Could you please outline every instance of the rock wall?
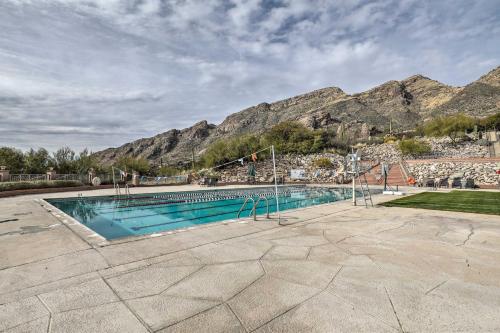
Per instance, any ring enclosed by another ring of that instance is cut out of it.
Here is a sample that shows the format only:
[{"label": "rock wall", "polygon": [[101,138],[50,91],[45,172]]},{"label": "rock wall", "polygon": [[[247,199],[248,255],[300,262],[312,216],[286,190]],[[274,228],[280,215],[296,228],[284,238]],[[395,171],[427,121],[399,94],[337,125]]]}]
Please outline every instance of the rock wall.
[{"label": "rock wall", "polygon": [[[492,185],[496,183],[498,178],[494,171],[500,168],[496,161],[480,161],[488,155],[487,147],[475,142],[463,142],[453,146],[448,138],[433,139],[424,139],[432,146],[432,155],[420,160],[409,161],[409,171],[416,179],[425,178],[447,177],[453,174],[462,174],[467,178],[474,179],[476,184]],[[284,176],[287,182],[293,181],[290,176],[290,169],[305,169],[305,181],[323,183],[342,183],[349,180],[344,171],[344,157],[340,155],[331,153],[322,154],[277,156],[277,176]],[[371,164],[384,161],[391,163],[399,163],[402,156],[396,144],[385,143],[364,146],[360,148],[364,169]],[[218,171],[220,181],[224,183],[239,183],[248,181],[248,165],[246,161],[244,165],[234,164]],[[273,182],[273,167],[271,159],[260,159],[255,164],[257,182]],[[314,162],[319,158],[328,158],[332,163],[332,168],[318,168]],[[464,161],[440,161],[447,158],[458,158]],[[412,157],[405,156],[406,161]]]},{"label": "rock wall", "polygon": [[[338,176],[342,174],[344,157],[336,154],[326,153],[325,154],[297,155],[288,155],[278,157],[276,161],[276,169],[278,177],[284,176],[286,181],[293,181],[290,177],[290,170],[295,169],[301,169],[305,170],[306,181],[310,182],[333,183],[341,181]],[[225,183],[244,182],[248,181],[248,165],[245,161],[244,165],[236,164],[218,171],[220,181]],[[264,160],[258,160],[255,164],[255,169],[256,173],[255,180],[258,182],[269,182],[273,181],[273,166],[271,158]],[[314,162],[319,158],[328,158],[332,163],[332,168],[317,168]]]},{"label": "rock wall", "polygon": [[[420,140],[427,143],[431,146],[431,152],[427,155],[422,157],[408,156],[404,156],[405,159],[416,159],[423,158],[428,159],[433,158],[437,159],[444,158],[485,158],[489,157],[488,147],[480,141],[468,141],[460,142],[455,145],[452,144],[451,139],[447,138],[426,138]],[[383,143],[385,144],[368,145],[361,148],[362,159],[384,161],[391,163],[396,163],[400,161],[402,156],[401,152],[399,150],[397,143]]]},{"label": "rock wall", "polygon": [[489,157],[488,147],[480,141],[468,141],[460,142],[455,145],[452,144],[451,139],[447,138],[428,138],[423,140],[428,143],[431,147],[431,153],[434,158],[484,158]]},{"label": "rock wall", "polygon": [[473,179],[475,184],[484,185],[496,185],[499,180],[500,176],[496,174],[496,170],[500,169],[500,159],[496,161],[489,159],[484,161],[478,160],[469,160],[465,159],[461,161],[439,161],[434,162],[429,160],[421,161],[408,161],[408,168],[411,174],[417,179],[430,178],[446,178],[451,176],[455,176],[469,179]]},{"label": "rock wall", "polygon": [[402,155],[398,148],[397,144],[386,143],[382,144],[368,145],[360,149],[361,153],[362,160],[369,160],[383,162],[394,163],[398,163],[401,159]]}]

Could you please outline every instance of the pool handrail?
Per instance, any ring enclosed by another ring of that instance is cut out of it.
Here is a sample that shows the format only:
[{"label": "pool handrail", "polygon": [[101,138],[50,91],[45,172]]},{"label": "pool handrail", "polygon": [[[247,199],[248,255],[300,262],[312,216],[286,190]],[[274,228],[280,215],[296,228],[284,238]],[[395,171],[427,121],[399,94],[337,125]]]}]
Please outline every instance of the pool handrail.
[{"label": "pool handrail", "polygon": [[256,211],[258,203],[263,199],[266,201],[267,212],[266,217],[268,219],[270,219],[269,205],[269,201],[267,197],[263,195],[261,195],[256,202],[255,202],[251,212],[251,214],[253,213],[255,217],[256,215]]},{"label": "pool handrail", "polygon": [[[240,215],[243,210],[246,206],[247,202],[250,200],[252,200],[253,204],[253,206],[255,205],[255,201],[251,196],[247,197],[242,205],[239,210],[237,216],[238,220],[240,217]],[[256,214],[254,211],[254,222],[256,219]]]}]

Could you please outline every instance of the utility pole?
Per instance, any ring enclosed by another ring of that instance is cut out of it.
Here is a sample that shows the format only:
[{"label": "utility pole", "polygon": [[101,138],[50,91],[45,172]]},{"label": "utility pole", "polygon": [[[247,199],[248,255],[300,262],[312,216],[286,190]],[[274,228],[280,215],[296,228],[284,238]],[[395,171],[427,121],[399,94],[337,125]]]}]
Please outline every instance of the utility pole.
[{"label": "utility pole", "polygon": [[194,171],[195,167],[195,155],[194,148],[192,148],[192,168]]}]

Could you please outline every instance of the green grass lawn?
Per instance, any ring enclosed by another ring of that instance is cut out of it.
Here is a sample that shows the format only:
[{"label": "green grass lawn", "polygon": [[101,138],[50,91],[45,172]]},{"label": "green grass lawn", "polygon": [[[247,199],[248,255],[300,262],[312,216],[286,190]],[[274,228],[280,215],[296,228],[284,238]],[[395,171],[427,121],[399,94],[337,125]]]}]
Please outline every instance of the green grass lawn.
[{"label": "green grass lawn", "polygon": [[391,207],[398,207],[417,208],[437,210],[465,212],[500,215],[500,192],[472,191],[452,191],[447,193],[437,192],[425,192],[401,198],[381,204],[382,206]]}]

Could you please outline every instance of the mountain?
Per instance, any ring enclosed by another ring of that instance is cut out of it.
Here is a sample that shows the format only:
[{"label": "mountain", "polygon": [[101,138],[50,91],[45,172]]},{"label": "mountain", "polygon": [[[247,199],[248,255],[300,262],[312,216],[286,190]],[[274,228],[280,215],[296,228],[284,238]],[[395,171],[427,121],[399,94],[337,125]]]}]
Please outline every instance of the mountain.
[{"label": "mountain", "polygon": [[464,113],[472,116],[481,117],[500,112],[500,66],[465,87],[452,87],[421,75],[415,75],[401,81],[390,81],[364,92],[350,95],[336,87],[329,87],[272,103],[261,103],[230,115],[218,126],[202,121],[188,128],[181,130],[173,129],[150,138],[144,138],[123,145],[117,148],[111,148],[95,153],[96,157],[106,164],[112,163],[122,156],[143,157],[157,164],[161,159],[166,163],[172,164],[191,160],[193,152],[198,155],[211,143],[217,140],[248,133],[258,134],[278,123],[289,120],[299,121],[312,128],[328,128],[335,129],[342,125],[351,135],[359,135],[360,128],[364,125],[374,132],[387,130],[391,123],[393,130],[407,130],[412,129],[421,122],[436,116],[457,113]]}]

